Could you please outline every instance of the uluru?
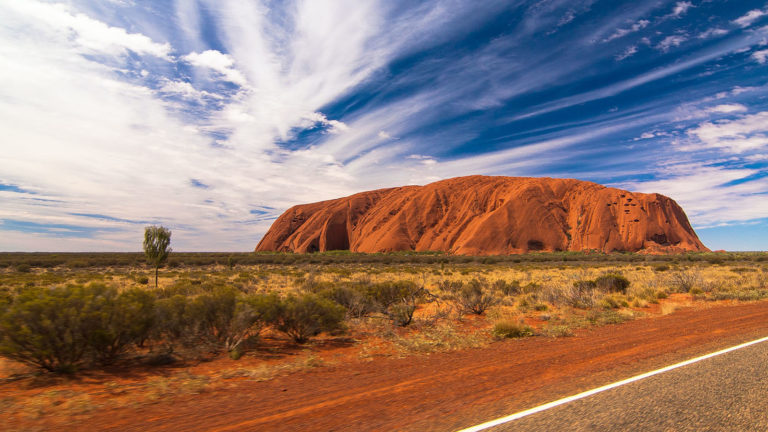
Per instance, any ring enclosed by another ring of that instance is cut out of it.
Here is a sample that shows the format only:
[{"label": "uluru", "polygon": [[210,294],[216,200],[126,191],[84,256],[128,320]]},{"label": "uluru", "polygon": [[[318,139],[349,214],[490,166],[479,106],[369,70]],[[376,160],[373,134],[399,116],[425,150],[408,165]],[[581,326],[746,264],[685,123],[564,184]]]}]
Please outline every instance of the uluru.
[{"label": "uluru", "polygon": [[368,191],[337,199],[295,206],[287,210],[276,220],[257,246],[255,251],[306,252],[341,250],[370,253],[400,251],[443,251],[454,254],[473,255],[497,255],[544,251],[576,251],[595,250],[605,252],[675,253],[693,251],[708,251],[694,232],[683,209],[671,198],[658,194],[635,193],[575,179],[486,176],[469,176],[448,179],[421,186],[407,186]]}]

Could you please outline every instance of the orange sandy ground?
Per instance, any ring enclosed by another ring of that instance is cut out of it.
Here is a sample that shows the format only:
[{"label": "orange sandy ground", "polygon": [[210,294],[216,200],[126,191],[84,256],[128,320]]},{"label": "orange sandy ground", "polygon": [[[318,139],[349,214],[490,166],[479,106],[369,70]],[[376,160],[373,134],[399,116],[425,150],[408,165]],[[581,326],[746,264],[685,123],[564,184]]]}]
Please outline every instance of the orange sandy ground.
[{"label": "orange sandy ground", "polygon": [[[29,372],[24,366],[6,361],[0,363],[0,420],[6,430],[251,430],[450,430],[480,422],[675,361],[768,334],[768,303],[691,302],[689,295],[675,295],[660,304],[643,309],[650,317],[621,324],[577,330],[574,337],[554,338],[539,337],[495,342],[483,348],[405,357],[373,355],[361,358],[359,345],[351,337],[326,337],[306,346],[297,346],[279,338],[266,337],[261,348],[235,361],[223,355],[206,362],[155,367],[127,363],[104,371],[86,371],[73,376],[12,376]],[[469,327],[487,325],[485,320],[469,319],[463,325]],[[5,410],[11,401],[24,409]],[[669,304],[680,308],[674,313],[663,315],[672,309]],[[369,348],[378,344],[369,340]]]}]

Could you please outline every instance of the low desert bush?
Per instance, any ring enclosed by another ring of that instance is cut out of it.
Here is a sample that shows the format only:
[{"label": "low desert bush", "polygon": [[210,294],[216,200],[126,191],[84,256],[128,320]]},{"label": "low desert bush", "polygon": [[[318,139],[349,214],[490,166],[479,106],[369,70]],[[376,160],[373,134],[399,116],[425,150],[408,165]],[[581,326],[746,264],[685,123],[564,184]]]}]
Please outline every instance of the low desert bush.
[{"label": "low desert bush", "polygon": [[91,358],[103,363],[109,363],[119,356],[129,345],[145,334],[152,313],[150,304],[131,291],[119,295],[116,289],[99,284],[75,285],[48,288],[36,287],[26,289],[5,303],[0,312],[0,354],[8,358],[55,372],[74,372],[86,359]]},{"label": "low desert bush", "polygon": [[543,327],[541,331],[542,334],[549,337],[568,337],[573,336],[573,331],[571,327],[567,325],[563,324],[551,324]]},{"label": "low desert bush", "polygon": [[701,284],[701,276],[696,270],[681,270],[670,273],[669,278],[669,282],[673,292],[686,293],[691,291],[695,287]]},{"label": "low desert bush", "polygon": [[387,314],[394,324],[401,327],[405,327],[412,323],[416,308],[416,304],[414,303],[403,301],[391,305],[387,312]]},{"label": "low desert bush", "polygon": [[454,295],[459,292],[464,285],[462,281],[447,280],[443,280],[438,282],[438,289],[445,294]]},{"label": "low desert bush", "polygon": [[190,316],[189,321],[196,324],[196,334],[203,341],[211,343],[215,350],[221,348],[231,353],[240,351],[241,345],[249,338],[257,337],[263,328],[275,319],[276,314],[280,306],[278,297],[274,294],[270,295],[261,294],[245,296],[235,289],[230,287],[222,287],[197,297],[188,304],[187,312]]},{"label": "low desert bush", "polygon": [[31,267],[29,264],[25,263],[20,263],[22,264],[18,264],[15,266],[15,270],[20,273],[27,273],[31,272]]},{"label": "low desert bush", "polygon": [[297,343],[304,343],[321,332],[338,330],[342,328],[345,315],[345,311],[343,307],[332,301],[314,294],[309,293],[301,296],[289,296],[277,305],[273,322],[276,329],[288,335]]},{"label": "low desert bush", "polygon": [[625,310],[619,311],[612,309],[603,309],[601,310],[593,310],[588,312],[585,318],[590,324],[597,325],[615,324],[624,322],[632,319],[635,317],[631,313],[631,311],[627,313],[621,313]]},{"label": "low desert bush", "polygon": [[110,364],[123,354],[133,344],[142,345],[149,336],[154,323],[154,306],[155,298],[150,292],[139,289],[132,289],[119,294],[115,288],[94,284],[88,288],[92,297],[92,304],[88,306],[90,310],[87,317],[88,344],[96,360],[103,364]]},{"label": "low desert bush", "polygon": [[351,318],[361,318],[377,311],[377,306],[371,297],[367,296],[363,289],[359,285],[338,285],[324,290],[319,294],[330,299],[344,307]]},{"label": "low desert bush", "polygon": [[504,280],[498,280],[493,283],[493,289],[498,291],[505,296],[513,296],[521,293],[521,287],[519,281],[515,280],[509,282]]},{"label": "low desert bush", "polygon": [[622,275],[617,273],[610,273],[598,277],[594,280],[597,289],[613,293],[619,293],[626,294],[627,290],[630,285],[630,281]]},{"label": "low desert bush", "polygon": [[768,298],[768,290],[764,289],[753,289],[749,290],[726,292],[717,292],[712,294],[710,298],[713,300],[728,300],[749,301],[753,301],[760,300]]},{"label": "low desert bush", "polygon": [[534,333],[532,328],[526,325],[510,320],[503,320],[494,324],[492,332],[495,337],[500,338],[518,338],[530,336],[533,336]]},{"label": "low desert bush", "polygon": [[381,313],[390,318],[396,325],[405,326],[410,324],[418,303],[426,294],[426,290],[411,281],[403,280],[396,280],[378,283],[373,283],[365,281],[360,281],[344,283],[313,283],[311,292],[316,293],[320,296],[331,300],[345,308],[347,315],[353,318],[360,318],[375,313]]},{"label": "low desert bush", "polygon": [[498,303],[498,299],[493,294],[486,279],[478,278],[472,280],[467,284],[462,286],[460,290],[454,295],[453,299],[462,307],[464,311],[479,315],[483,314],[488,308]]},{"label": "low desert bush", "polygon": [[628,307],[629,305],[628,301],[622,296],[613,294],[611,295],[607,295],[602,298],[599,303],[600,306],[605,309],[617,309],[623,307]]},{"label": "low desert bush", "polygon": [[189,306],[191,299],[183,295],[178,294],[173,296],[165,298],[157,298],[155,305],[155,319],[151,334],[151,339],[155,342],[159,343],[163,348],[163,355],[167,356],[172,354],[179,345],[184,346],[191,346],[195,345],[195,334],[197,330],[197,326],[188,312]]},{"label": "low desert bush", "polygon": [[556,304],[559,303],[563,303],[569,306],[581,309],[587,309],[592,307],[596,304],[597,291],[595,282],[591,280],[579,280],[574,282],[571,287],[563,287],[555,292],[559,293],[559,296],[554,296],[550,301]]},{"label": "low desert bush", "polygon": [[395,281],[372,284],[365,285],[365,295],[369,298],[379,307],[380,311],[385,312],[394,304],[401,302],[405,299],[413,299],[419,296],[421,292],[421,288],[411,281],[404,280],[402,281]]}]

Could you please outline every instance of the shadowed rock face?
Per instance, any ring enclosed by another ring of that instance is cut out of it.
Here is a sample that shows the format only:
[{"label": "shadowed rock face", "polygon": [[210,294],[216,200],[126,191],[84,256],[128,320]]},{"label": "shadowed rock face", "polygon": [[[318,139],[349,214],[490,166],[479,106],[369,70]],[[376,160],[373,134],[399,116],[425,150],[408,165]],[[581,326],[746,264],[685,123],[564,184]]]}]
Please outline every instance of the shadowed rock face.
[{"label": "shadowed rock face", "polygon": [[350,250],[355,252],[426,251],[444,251],[456,254],[478,255],[522,253],[532,251],[576,251],[587,250],[661,253],[708,250],[697,237],[681,207],[670,198],[657,194],[634,193],[579,180],[566,179],[470,176],[445,180],[422,186],[409,186],[365,192],[334,200],[294,206],[279,217],[258,245],[255,251],[287,251],[300,253],[333,250]]}]

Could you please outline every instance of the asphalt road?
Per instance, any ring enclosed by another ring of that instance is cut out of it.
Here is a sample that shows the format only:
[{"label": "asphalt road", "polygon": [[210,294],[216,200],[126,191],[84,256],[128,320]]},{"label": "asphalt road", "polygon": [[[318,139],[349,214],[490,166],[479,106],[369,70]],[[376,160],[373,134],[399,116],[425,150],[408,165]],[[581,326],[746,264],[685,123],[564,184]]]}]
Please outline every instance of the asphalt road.
[{"label": "asphalt road", "polygon": [[581,399],[498,426],[488,429],[493,432],[510,431],[611,431],[615,430],[654,431],[768,431],[768,341],[708,359]]}]

